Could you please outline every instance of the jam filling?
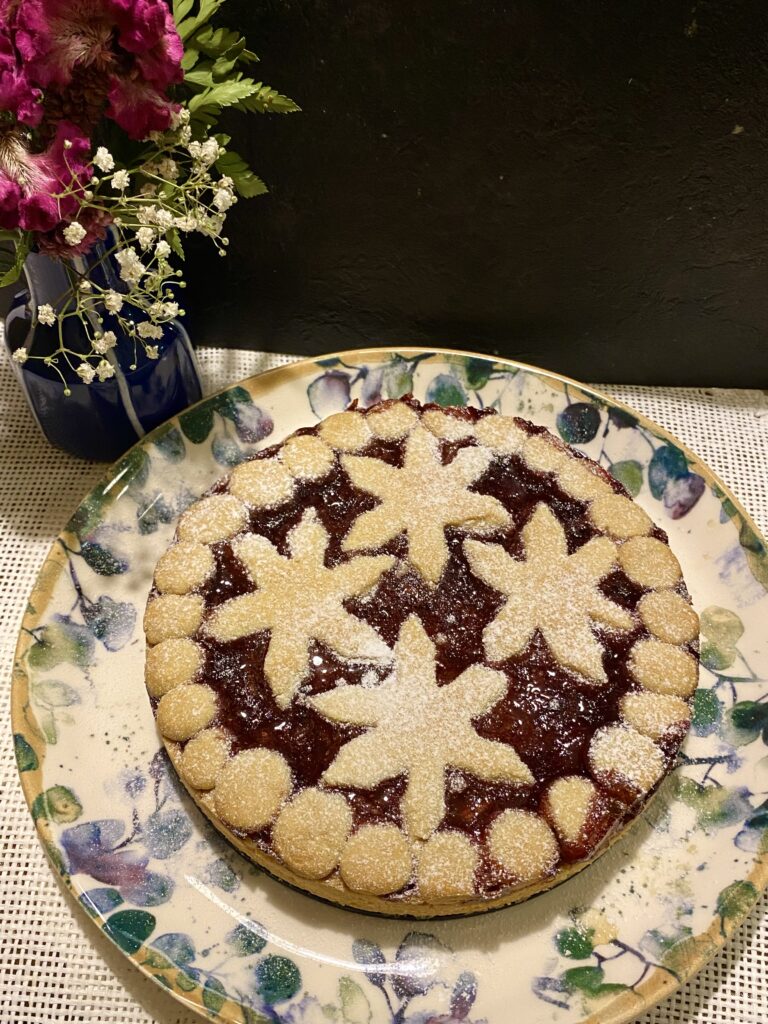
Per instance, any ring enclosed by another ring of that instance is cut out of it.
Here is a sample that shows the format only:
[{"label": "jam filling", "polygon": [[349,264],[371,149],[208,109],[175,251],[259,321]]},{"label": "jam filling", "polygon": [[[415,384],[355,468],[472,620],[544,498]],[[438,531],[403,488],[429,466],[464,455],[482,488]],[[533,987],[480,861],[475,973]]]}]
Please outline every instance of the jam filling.
[{"label": "jam filling", "polygon": [[[542,811],[547,784],[562,775],[588,775],[588,747],[596,728],[618,721],[620,698],[638,688],[627,668],[628,651],[647,631],[640,625],[629,634],[594,628],[603,646],[607,684],[595,686],[557,664],[538,631],[525,651],[498,666],[508,679],[508,694],[474,724],[481,737],[511,744],[537,778],[529,787],[489,783],[457,769],[446,770],[446,816],[440,828],[458,830],[483,846],[492,822],[507,807]],[[390,668],[347,662],[319,642],[310,651],[310,669],[296,698],[286,710],[277,706],[262,671],[270,637],[264,632],[223,644],[201,632],[195,638],[205,652],[204,678],[219,696],[218,722],[233,736],[233,753],[255,746],[278,750],[289,763],[298,789],[316,785],[343,745],[365,729],[328,721],[300,698],[330,690],[339,683],[358,684],[373,673],[383,680]],[[345,602],[348,611],[373,626],[392,647],[407,616],[416,614],[436,647],[438,684],[448,684],[473,663],[484,662],[482,632],[502,605],[503,597],[472,574],[463,552],[464,530],[446,530],[450,559],[436,588],[430,585],[404,561],[381,577],[373,594]],[[496,457],[473,489],[497,498],[511,514],[512,528],[491,539],[516,557],[523,557],[521,531],[539,502],[546,503],[563,526],[571,553],[598,534],[586,515],[586,504],[565,495],[552,475],[531,470],[518,456]],[[349,559],[340,546],[354,519],[377,505],[377,499],[355,488],[337,460],[331,472],[321,480],[298,482],[292,501],[273,510],[256,510],[251,515],[250,529],[269,539],[283,555],[288,554],[287,537],[308,508],[314,508],[330,537],[325,563],[331,566]],[[582,841],[562,848],[563,862],[582,860],[636,811],[631,793],[612,787],[611,794],[602,790]],[[370,790],[340,789],[350,801],[356,825],[378,822],[402,823],[400,805],[406,779],[398,776]],[[222,602],[256,589],[228,541],[214,545],[216,572],[201,590],[209,616]],[[616,568],[601,583],[602,594],[631,611],[646,592]],[[476,876],[480,895],[491,896],[510,885],[502,870],[484,853]],[[401,466],[405,441],[373,441],[359,453]],[[671,730],[659,742],[670,766],[683,735]],[[408,542],[402,535],[376,551],[406,558]],[[449,463],[467,442],[441,442],[443,463]],[[271,853],[270,827],[247,835]],[[518,425],[532,434],[544,431],[520,419]],[[468,408],[458,414],[474,420],[484,414]],[[275,445],[256,456],[267,459],[280,449]],[[604,474],[617,493],[626,494],[620,484]],[[666,542],[665,532],[655,527],[652,535]],[[224,481],[213,488],[212,494],[227,489]],[[678,592],[688,597],[683,583]],[[297,433],[316,433],[312,427]]]}]

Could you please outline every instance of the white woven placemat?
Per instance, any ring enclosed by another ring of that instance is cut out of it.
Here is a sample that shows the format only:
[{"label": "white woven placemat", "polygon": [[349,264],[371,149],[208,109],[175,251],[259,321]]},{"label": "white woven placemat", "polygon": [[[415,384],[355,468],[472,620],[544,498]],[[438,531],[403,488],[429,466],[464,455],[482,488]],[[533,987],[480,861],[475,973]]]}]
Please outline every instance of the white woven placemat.
[{"label": "white woven placemat", "polygon": [[[60,887],[42,851],[19,786],[12,749],[8,711],[0,716],[0,1024],[83,1024],[199,1024],[200,1018],[181,1009],[174,1000],[139,973],[98,931]],[[0,550],[0,687],[4,688],[3,707],[7,709],[12,654],[26,600],[51,542],[82,498],[104,472],[101,466],[80,462],[49,448],[39,435],[7,365],[0,365]],[[768,534],[768,394],[756,391],[605,386],[603,390],[665,426],[697,452],[729,485],[754,517],[764,536]],[[639,1024],[768,1024],[768,898],[764,896],[755,912],[736,933],[725,950],[687,986],[640,1020]],[[290,356],[210,349],[199,352],[208,392],[265,369],[291,361]]]}]

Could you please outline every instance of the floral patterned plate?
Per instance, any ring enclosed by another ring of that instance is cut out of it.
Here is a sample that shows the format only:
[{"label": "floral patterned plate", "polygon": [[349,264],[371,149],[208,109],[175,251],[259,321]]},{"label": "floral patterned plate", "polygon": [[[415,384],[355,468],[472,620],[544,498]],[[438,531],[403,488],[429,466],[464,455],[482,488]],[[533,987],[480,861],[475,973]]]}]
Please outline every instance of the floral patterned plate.
[{"label": "floral patterned plate", "polygon": [[[88,914],[141,969],[183,1001],[224,1022],[301,1024],[454,1024],[461,1021],[506,1024],[511,1005],[526,1024],[628,1021],[695,973],[750,910],[768,877],[768,552],[745,513],[706,467],[661,429],[585,387],[531,367],[462,353],[373,349],[296,363],[243,382],[199,404],[149,435],[126,455],[82,504],[51,550],[29,604],[16,656],[13,692],[13,724],[21,780],[46,851]],[[473,918],[418,923],[369,917],[322,904],[267,877],[237,855],[208,825],[176,781],[163,752],[143,686],[143,642],[140,621],[155,562],[170,541],[178,514],[217,478],[249,453],[358,399],[364,405],[408,392],[435,403],[488,405],[544,424],[606,466],[669,533],[703,622],[702,672],[692,729],[678,767],[643,817],[597,863],[556,889],[520,906]]]}]

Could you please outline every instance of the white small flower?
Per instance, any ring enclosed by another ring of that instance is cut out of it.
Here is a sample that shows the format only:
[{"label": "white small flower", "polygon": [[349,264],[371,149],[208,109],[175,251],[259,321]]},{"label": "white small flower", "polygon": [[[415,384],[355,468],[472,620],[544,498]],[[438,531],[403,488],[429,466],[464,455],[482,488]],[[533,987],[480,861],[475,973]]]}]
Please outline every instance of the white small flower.
[{"label": "white small flower", "polygon": [[97,353],[103,355],[116,346],[117,340],[115,333],[112,331],[107,331],[103,334],[96,337],[92,344],[93,350]]},{"label": "white small flower", "polygon": [[190,232],[196,230],[198,226],[198,219],[193,215],[186,215],[174,217],[174,223],[181,231]]},{"label": "white small flower", "polygon": [[173,226],[174,220],[173,215],[167,210],[162,208],[158,208],[156,213],[155,222],[161,230],[166,230]]},{"label": "white small flower", "polygon": [[12,357],[15,362],[19,364],[23,364],[27,361],[28,357],[28,352],[26,348],[22,347],[14,350]]},{"label": "white small flower", "polygon": [[232,178],[225,175],[220,178],[218,183],[219,187],[232,191],[234,190],[234,183]]},{"label": "white small flower", "polygon": [[159,346],[147,345],[145,348],[146,355],[151,359],[159,359]]},{"label": "white small flower", "polygon": [[156,236],[156,234],[152,227],[148,226],[142,226],[137,232],[137,239],[142,249],[148,249],[152,244]]},{"label": "white small flower", "polygon": [[94,197],[94,192],[90,190],[85,190],[83,194],[85,200],[87,201],[91,201]]},{"label": "white small flower", "polygon": [[76,373],[85,384],[91,384],[96,375],[96,371],[90,364],[83,362],[76,368]]},{"label": "white small flower", "polygon": [[115,252],[115,258],[120,266],[120,276],[123,281],[130,285],[138,284],[142,277],[146,273],[146,268],[141,262],[135,249],[130,247]]},{"label": "white small flower", "polygon": [[177,302],[166,302],[163,306],[163,315],[168,318],[172,318],[178,315],[179,311],[179,307]]},{"label": "white small flower", "polygon": [[159,176],[169,181],[175,181],[178,179],[180,172],[176,161],[169,157],[166,157],[158,162],[156,170]]},{"label": "white small flower", "polygon": [[63,232],[64,238],[68,245],[73,246],[78,245],[85,237],[87,233],[85,228],[77,222],[73,222],[66,227]]},{"label": "white small flower", "polygon": [[103,382],[115,375],[114,367],[106,359],[102,359],[96,367],[96,374],[101,382]]},{"label": "white small flower", "polygon": [[212,165],[224,152],[215,138],[210,137],[202,144],[201,155],[201,161],[206,166]]},{"label": "white small flower", "polygon": [[215,192],[213,199],[213,203],[219,211],[224,212],[230,208],[236,201],[235,197],[231,191],[227,189],[221,188]]},{"label": "white small flower", "polygon": [[171,254],[171,248],[168,242],[163,239],[158,242],[155,248],[155,254],[160,259],[165,259]]},{"label": "white small flower", "polygon": [[182,145],[186,145],[190,142],[192,134],[192,128],[188,125],[183,125],[179,131],[179,140]]},{"label": "white small flower", "polygon": [[50,326],[54,325],[56,321],[56,315],[52,306],[46,303],[39,306],[37,313],[38,322],[45,325]]},{"label": "white small flower", "polygon": [[164,334],[161,326],[145,321],[137,325],[137,332],[140,337],[144,339],[150,338],[160,340]]},{"label": "white small flower", "polygon": [[64,149],[68,149],[67,150],[72,148],[72,141],[69,139],[65,139],[63,145],[64,145]]},{"label": "white small flower", "polygon": [[90,281],[86,279],[81,279],[79,286],[79,290],[84,293],[90,293],[92,290],[92,285]]},{"label": "white small flower", "polygon": [[140,224],[145,225],[155,224],[157,212],[157,207],[151,204],[141,208],[137,214],[137,218]]},{"label": "white small flower", "polygon": [[182,107],[177,111],[173,111],[171,115],[171,129],[175,130],[184,125],[188,124],[190,120],[190,111],[186,108]]},{"label": "white small flower", "polygon": [[105,308],[111,313],[117,313],[122,309],[123,303],[123,296],[114,290],[110,289],[104,293],[103,300]]},{"label": "white small flower", "polygon": [[130,181],[130,176],[128,172],[124,170],[119,170],[113,175],[112,180],[113,187],[117,190],[122,191],[128,188]]},{"label": "white small flower", "polygon": [[105,173],[110,172],[115,167],[114,159],[109,151],[105,147],[101,146],[97,150],[93,158],[94,165],[101,171]]}]

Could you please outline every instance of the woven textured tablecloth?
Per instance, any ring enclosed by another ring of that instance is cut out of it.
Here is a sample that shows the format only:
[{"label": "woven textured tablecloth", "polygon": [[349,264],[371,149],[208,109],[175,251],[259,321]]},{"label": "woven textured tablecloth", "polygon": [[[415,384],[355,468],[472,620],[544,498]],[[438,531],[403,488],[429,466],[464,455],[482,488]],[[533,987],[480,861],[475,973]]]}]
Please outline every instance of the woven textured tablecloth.
[{"label": "woven textured tablecloth", "polygon": [[[20,788],[13,757],[8,706],[12,655],[26,600],[50,544],[81,499],[103,474],[105,467],[82,462],[49,448],[37,431],[8,365],[0,365],[0,551],[0,685],[3,689],[0,736],[0,1024],[40,1024],[78,1022],[105,1024],[198,1024],[201,1018],[188,1012],[135,969],[99,931],[61,888],[40,846]],[[601,389],[663,425],[696,451],[740,498],[764,535],[768,535],[768,394],[759,391],[606,386]],[[641,1019],[637,1024],[768,1024],[768,898],[764,895],[755,911],[733,937],[725,950],[688,985]],[[244,377],[290,361],[294,357],[229,350],[206,349],[198,352],[208,393]]]}]

